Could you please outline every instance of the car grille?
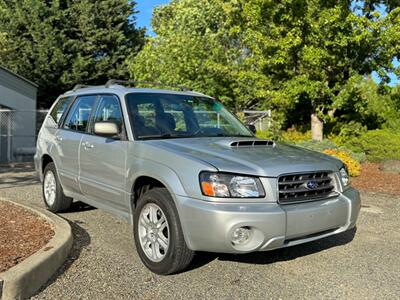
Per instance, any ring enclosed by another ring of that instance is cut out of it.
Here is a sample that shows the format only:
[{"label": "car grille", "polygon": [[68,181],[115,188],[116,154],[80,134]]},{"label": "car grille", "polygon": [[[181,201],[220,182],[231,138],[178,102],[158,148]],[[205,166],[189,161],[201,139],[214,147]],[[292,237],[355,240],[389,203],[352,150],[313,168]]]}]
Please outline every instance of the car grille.
[{"label": "car grille", "polygon": [[334,190],[333,180],[329,171],[319,171],[317,172],[307,173],[287,174],[280,176],[278,179],[279,203],[284,204],[312,201],[324,199],[338,195]]}]

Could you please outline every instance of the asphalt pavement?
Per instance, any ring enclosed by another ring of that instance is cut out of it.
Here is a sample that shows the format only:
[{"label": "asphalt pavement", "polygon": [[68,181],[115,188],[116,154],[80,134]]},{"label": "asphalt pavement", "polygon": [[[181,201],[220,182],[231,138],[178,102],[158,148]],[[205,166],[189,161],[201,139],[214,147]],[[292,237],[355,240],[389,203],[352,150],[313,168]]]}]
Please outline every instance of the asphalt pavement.
[{"label": "asphalt pavement", "polygon": [[[92,208],[82,203],[74,203],[70,212],[61,214],[72,226],[75,240],[69,259],[44,288],[33,299],[268,299],[400,299],[400,197],[374,193],[362,192],[363,202],[357,229],[318,241],[289,248],[243,255],[234,255],[203,253],[197,253],[189,270],[180,274],[169,276],[159,276],[152,273],[143,266],[135,250],[131,227],[128,223],[101,210]],[[41,192],[41,188],[31,171],[22,169],[15,172],[0,172],[0,196],[14,201],[43,207]]]}]

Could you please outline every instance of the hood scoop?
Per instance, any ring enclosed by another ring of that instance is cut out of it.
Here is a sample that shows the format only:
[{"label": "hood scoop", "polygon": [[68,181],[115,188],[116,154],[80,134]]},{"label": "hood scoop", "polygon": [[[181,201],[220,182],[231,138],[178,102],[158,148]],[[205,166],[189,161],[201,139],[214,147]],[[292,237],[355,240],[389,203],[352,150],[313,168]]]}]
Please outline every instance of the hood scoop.
[{"label": "hood scoop", "polygon": [[275,142],[271,140],[242,140],[238,141],[235,141],[230,143],[230,145],[232,148],[251,147],[273,147],[275,146]]}]

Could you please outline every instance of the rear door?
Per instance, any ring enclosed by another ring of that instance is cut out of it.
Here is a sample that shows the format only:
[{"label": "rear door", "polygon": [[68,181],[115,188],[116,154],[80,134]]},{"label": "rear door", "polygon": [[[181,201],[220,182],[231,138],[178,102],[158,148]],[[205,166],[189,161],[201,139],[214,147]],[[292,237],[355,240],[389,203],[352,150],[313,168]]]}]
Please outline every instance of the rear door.
[{"label": "rear door", "polygon": [[[126,166],[127,144],[125,128],[123,120],[121,107],[119,98],[114,95],[100,95],[92,119],[88,132],[83,137],[80,150],[80,170],[79,179],[82,192],[88,199],[96,202],[96,205],[120,215],[127,217],[129,212],[125,189],[126,185]],[[94,123],[99,121],[106,122],[116,122],[120,132],[119,136],[111,138],[96,135],[93,131]]]},{"label": "rear door", "polygon": [[60,179],[64,189],[68,192],[80,193],[80,190],[78,182],[79,162],[79,153],[80,143],[84,133],[87,129],[89,122],[92,110],[96,100],[96,96],[91,95],[89,96],[81,96],[77,97],[65,119],[63,126],[59,129],[57,131],[55,135],[55,141],[57,157],[57,166]]}]

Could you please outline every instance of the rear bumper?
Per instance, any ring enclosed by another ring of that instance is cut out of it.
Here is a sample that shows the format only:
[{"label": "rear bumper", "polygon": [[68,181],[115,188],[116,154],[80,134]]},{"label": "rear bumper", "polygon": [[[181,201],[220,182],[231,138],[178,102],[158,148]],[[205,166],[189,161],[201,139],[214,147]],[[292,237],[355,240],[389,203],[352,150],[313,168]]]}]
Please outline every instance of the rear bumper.
[{"label": "rear bumper", "polygon": [[[276,203],[213,203],[181,196],[176,196],[177,205],[183,230],[188,247],[192,250],[227,253],[244,253],[256,251],[265,251],[300,244],[343,232],[354,227],[356,223],[361,203],[358,191],[350,187],[345,192],[334,198],[330,199],[306,203],[286,205],[280,205]],[[231,234],[237,227],[247,227],[251,229],[250,239],[244,244],[239,246],[231,244]]]}]

